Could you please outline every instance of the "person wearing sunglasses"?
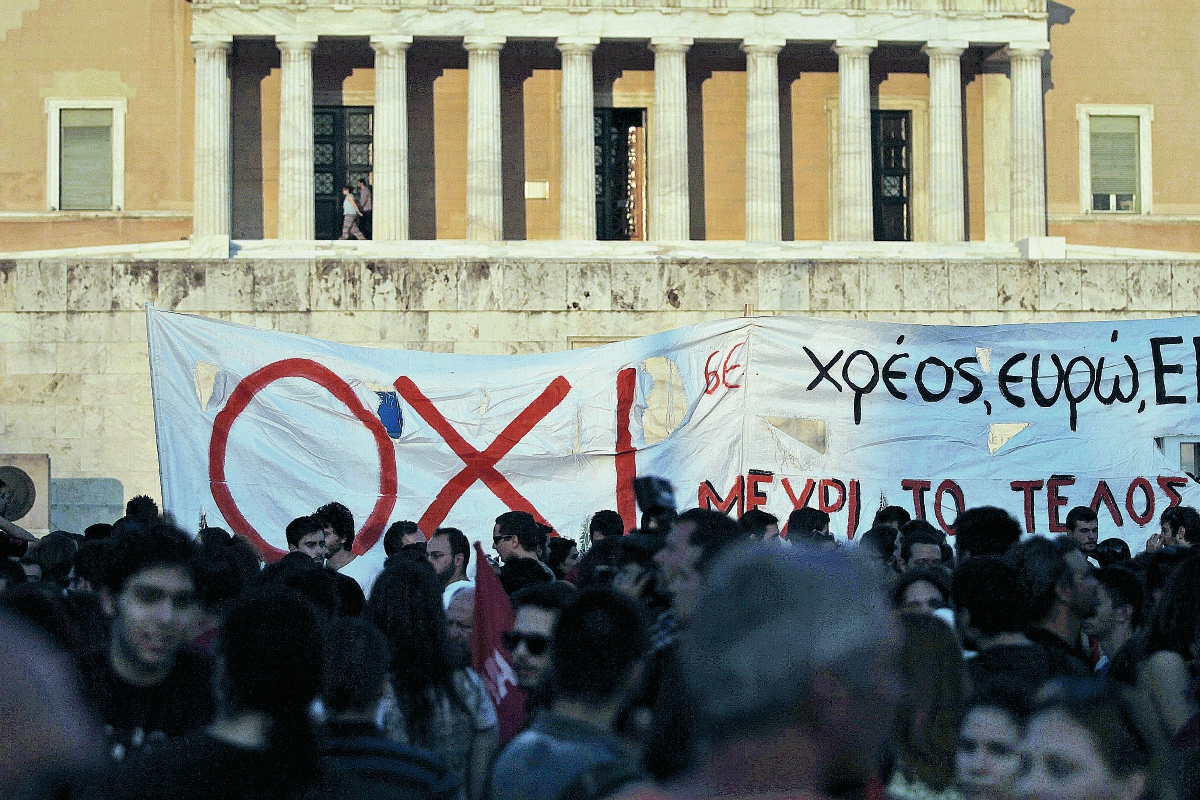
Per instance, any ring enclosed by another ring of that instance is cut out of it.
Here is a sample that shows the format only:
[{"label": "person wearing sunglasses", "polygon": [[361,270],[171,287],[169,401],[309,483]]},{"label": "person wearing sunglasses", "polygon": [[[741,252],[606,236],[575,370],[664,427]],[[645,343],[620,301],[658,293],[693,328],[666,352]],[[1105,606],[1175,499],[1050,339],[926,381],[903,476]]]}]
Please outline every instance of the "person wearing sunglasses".
[{"label": "person wearing sunglasses", "polygon": [[504,645],[512,655],[514,668],[519,686],[529,693],[540,688],[549,672],[550,664],[549,646],[562,611],[576,599],[579,592],[567,583],[557,582],[537,584],[526,588],[514,594],[512,598],[515,615],[513,629],[504,633],[502,637]]}]

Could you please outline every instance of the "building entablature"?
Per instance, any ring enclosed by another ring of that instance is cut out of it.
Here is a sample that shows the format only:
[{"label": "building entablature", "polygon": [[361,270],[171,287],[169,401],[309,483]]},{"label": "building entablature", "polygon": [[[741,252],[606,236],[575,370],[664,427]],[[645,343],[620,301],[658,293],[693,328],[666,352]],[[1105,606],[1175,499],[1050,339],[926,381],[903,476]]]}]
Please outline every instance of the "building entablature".
[{"label": "building entablature", "polygon": [[790,41],[831,42],[841,39],[870,39],[885,43],[921,44],[933,40],[961,40],[977,44],[1002,44],[1043,41],[1046,37],[1046,17],[1043,0],[937,0],[936,7],[927,0],[793,0],[785,6],[766,0],[660,0],[653,4],[588,6],[567,0],[428,3],[419,5],[388,4],[387,0],[357,0],[352,4],[298,4],[275,0],[251,4],[232,0],[196,1],[193,16],[194,36],[274,37],[279,35],[357,37],[392,33],[431,38],[458,38],[477,34],[542,39],[585,35],[611,39],[639,40],[684,35],[697,39],[732,40],[780,36]]}]

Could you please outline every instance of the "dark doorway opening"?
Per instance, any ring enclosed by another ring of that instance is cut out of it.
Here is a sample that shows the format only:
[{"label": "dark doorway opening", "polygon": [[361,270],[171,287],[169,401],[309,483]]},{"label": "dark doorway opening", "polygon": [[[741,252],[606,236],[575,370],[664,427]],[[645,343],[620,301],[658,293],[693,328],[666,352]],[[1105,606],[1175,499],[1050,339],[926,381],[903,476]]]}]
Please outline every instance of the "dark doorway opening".
[{"label": "dark doorway opening", "polygon": [[911,111],[875,110],[872,115],[873,204],[874,208],[874,240],[879,241],[912,241],[911,205],[912,157]]},{"label": "dark doorway opening", "polygon": [[355,186],[360,178],[371,185],[373,162],[373,107],[320,106],[314,108],[315,231],[317,239],[337,239],[341,235],[343,220],[343,185]]},{"label": "dark doorway opening", "polygon": [[597,108],[594,112],[597,238],[601,240],[642,240],[646,239],[645,178],[646,174],[645,109],[623,108]]}]

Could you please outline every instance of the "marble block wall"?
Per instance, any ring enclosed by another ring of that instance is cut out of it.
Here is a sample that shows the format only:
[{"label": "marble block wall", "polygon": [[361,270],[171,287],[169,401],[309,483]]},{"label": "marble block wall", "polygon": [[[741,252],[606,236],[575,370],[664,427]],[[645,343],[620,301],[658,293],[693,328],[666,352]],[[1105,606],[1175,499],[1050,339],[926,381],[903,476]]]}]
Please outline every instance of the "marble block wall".
[{"label": "marble block wall", "polygon": [[[0,260],[0,452],[47,452],[55,479],[116,479],[127,498],[139,493],[159,494],[143,304],[353,344],[463,353],[512,354],[565,350],[574,346],[653,333],[709,319],[741,316],[748,304],[756,314],[793,314],[934,324],[979,324],[1166,316],[1200,311],[1200,260],[1076,261],[737,260],[652,258],[596,261],[555,259],[265,260],[134,260],[105,258],[82,260]],[[80,496],[70,502],[104,508],[112,503],[113,484],[103,483],[105,498]],[[79,525],[88,521],[60,503],[60,518]]]}]

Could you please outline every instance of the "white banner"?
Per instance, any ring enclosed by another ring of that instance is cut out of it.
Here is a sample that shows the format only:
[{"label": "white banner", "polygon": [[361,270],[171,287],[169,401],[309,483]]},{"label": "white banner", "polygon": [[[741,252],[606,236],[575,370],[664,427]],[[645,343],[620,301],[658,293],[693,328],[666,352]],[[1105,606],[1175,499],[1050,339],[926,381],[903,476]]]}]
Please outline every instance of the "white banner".
[{"label": "white banner", "polygon": [[833,533],[843,540],[865,531],[881,502],[898,505],[948,531],[961,508],[987,504],[1008,508],[1029,533],[1058,534],[1070,507],[1088,504],[1099,511],[1101,539],[1117,535],[1139,549],[1168,505],[1200,505],[1200,487],[1168,462],[1161,448],[1164,437],[1200,435],[1200,322],[1196,318],[972,327],[932,326],[783,317],[720,320],[586,350],[523,356],[475,356],[354,347],[149,308],[147,312],[155,417],[165,508],[186,523],[205,511],[209,522],[247,536],[271,553],[286,550],[284,528],[290,520],[335,499],[351,508],[359,528],[351,574],[369,581],[383,561],[381,534],[393,520],[414,519],[426,531],[454,525],[489,547],[493,518],[509,509],[528,510],[566,536],[577,537],[595,510],[616,508],[631,527],[637,521],[631,482],[636,475],[662,475],[674,483],[681,509],[699,504],[738,514],[759,507],[784,519],[793,508],[809,504],[831,513]]}]

